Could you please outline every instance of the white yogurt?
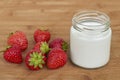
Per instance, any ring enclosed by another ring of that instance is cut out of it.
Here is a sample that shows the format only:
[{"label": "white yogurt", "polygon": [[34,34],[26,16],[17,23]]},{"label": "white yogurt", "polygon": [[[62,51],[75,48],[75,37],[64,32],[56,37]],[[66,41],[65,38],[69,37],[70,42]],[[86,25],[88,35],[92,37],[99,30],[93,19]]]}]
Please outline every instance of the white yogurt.
[{"label": "white yogurt", "polygon": [[[79,23],[76,23],[76,25],[78,28],[77,30],[76,28],[72,26],[71,28],[70,35],[70,50],[71,58],[72,62],[79,66],[86,68],[96,68],[100,67],[104,65],[109,61],[110,55],[110,51],[111,35],[111,28],[109,28],[105,31],[103,32],[99,30],[103,29],[106,25],[102,25],[102,23],[95,21],[89,20],[87,21],[83,21]],[[95,29],[97,29],[98,27],[99,26],[99,29],[97,30],[91,31],[93,30],[89,30],[91,27]],[[78,30],[80,27],[81,31]],[[89,29],[86,29],[86,25],[87,27]]]}]

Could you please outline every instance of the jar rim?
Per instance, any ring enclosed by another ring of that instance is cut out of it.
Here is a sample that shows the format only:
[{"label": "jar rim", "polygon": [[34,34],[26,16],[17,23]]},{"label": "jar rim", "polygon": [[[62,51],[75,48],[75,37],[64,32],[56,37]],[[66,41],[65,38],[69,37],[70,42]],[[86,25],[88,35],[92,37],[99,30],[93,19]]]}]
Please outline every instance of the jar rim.
[{"label": "jar rim", "polygon": [[[78,24],[83,26],[88,26],[89,25],[81,24],[81,23],[79,23],[76,19],[78,16],[81,16],[81,17],[86,15],[90,15],[90,13],[94,14],[94,15],[102,15],[105,18],[105,22],[101,24],[98,25],[94,25],[98,27],[100,26],[103,26],[103,25],[109,25],[110,24],[110,19],[109,16],[103,12],[97,11],[96,10],[83,10],[83,11],[80,11],[76,13],[76,14],[74,15],[72,21]],[[93,24],[92,26],[94,26]],[[90,25],[89,26],[90,26]]]}]

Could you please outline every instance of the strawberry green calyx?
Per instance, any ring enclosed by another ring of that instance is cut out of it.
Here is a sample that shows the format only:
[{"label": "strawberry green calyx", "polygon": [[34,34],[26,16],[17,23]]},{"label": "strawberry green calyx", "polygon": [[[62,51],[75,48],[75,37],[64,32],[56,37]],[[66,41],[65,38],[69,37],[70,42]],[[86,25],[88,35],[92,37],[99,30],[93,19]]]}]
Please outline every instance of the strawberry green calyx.
[{"label": "strawberry green calyx", "polygon": [[30,54],[30,56],[29,63],[30,61],[29,65],[32,66],[34,66],[34,68],[39,67],[39,68],[43,68],[43,64],[45,64],[44,60],[44,56],[40,53],[36,52],[33,52],[33,54]]},{"label": "strawberry green calyx", "polygon": [[65,51],[67,51],[68,47],[67,41],[66,43],[65,40],[62,44],[62,49]]},{"label": "strawberry green calyx", "polygon": [[41,27],[39,30],[45,31],[49,31],[48,30],[46,27],[42,26]]},{"label": "strawberry green calyx", "polygon": [[8,49],[12,47],[8,45],[7,47],[6,45],[6,48],[2,50],[0,50],[0,54],[2,52],[4,52]]},{"label": "strawberry green calyx", "polygon": [[7,45],[9,46],[6,46],[6,49],[8,49],[12,46]]},{"label": "strawberry green calyx", "polygon": [[42,42],[40,48],[41,52],[44,53],[48,53],[50,49],[48,43],[46,42]]}]

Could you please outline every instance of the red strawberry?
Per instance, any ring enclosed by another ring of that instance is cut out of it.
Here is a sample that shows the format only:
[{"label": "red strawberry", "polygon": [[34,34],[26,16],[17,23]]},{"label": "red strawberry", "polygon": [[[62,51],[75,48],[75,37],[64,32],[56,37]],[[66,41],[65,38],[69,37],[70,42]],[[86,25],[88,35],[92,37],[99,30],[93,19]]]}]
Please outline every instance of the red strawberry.
[{"label": "red strawberry", "polygon": [[12,46],[13,45],[18,45],[23,52],[26,48],[27,50],[28,45],[28,41],[25,34],[21,31],[16,31],[15,33],[11,33],[9,37],[8,38],[8,42],[7,40],[8,44]]},{"label": "red strawberry", "polygon": [[45,55],[37,51],[33,50],[31,51],[27,54],[27,55],[25,59],[26,66],[31,70],[38,70],[42,68],[43,68],[43,67],[45,63],[46,57],[44,56]]},{"label": "red strawberry", "polygon": [[60,48],[64,50],[65,51],[67,51],[68,47],[67,41],[66,43],[63,39],[59,38],[57,38],[55,39],[51,42],[50,43],[50,48]]},{"label": "red strawberry", "polygon": [[49,50],[49,46],[48,43],[44,42],[40,42],[36,43],[33,49],[34,50],[38,51],[42,53],[48,53],[50,49]]},{"label": "red strawberry", "polygon": [[37,29],[34,33],[34,40],[37,42],[35,43],[40,42],[44,41],[42,42],[48,42],[50,40],[50,36],[51,36],[49,31],[47,30],[43,30]]},{"label": "red strawberry", "polygon": [[58,48],[54,48],[49,52],[47,62],[47,67],[51,69],[54,69],[59,68],[65,65],[67,61],[67,55],[66,54],[62,49]]},{"label": "red strawberry", "polygon": [[13,63],[17,63],[18,64],[22,63],[22,54],[20,48],[18,48],[18,46],[13,45],[13,46],[6,49],[6,51],[4,51],[4,52],[3,56],[4,54],[4,59],[9,62]]}]

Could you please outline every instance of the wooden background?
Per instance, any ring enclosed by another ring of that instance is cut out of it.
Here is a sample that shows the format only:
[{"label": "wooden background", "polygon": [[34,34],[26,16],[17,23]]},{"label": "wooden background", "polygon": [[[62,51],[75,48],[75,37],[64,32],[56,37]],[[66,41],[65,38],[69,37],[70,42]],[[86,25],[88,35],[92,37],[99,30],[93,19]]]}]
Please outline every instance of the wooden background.
[{"label": "wooden background", "polygon": [[[56,70],[50,70],[45,67],[44,69],[37,71],[32,71],[28,70],[24,64],[25,63],[19,64],[21,65],[7,63],[3,58],[2,53],[0,55],[0,80],[120,80],[120,0],[0,0],[0,49],[3,49],[6,45],[6,40],[9,33],[17,30],[21,30],[25,32],[29,40],[29,47],[23,54],[24,57],[26,53],[26,52],[32,48],[35,43],[33,39],[33,33],[36,29],[41,27],[42,26],[49,29],[52,35],[52,39],[59,37],[64,38],[69,44],[69,30],[71,26],[71,21],[73,14],[74,14],[79,10],[84,10],[89,9],[102,11],[106,13],[110,16],[111,20],[111,27],[113,31],[112,43],[111,52],[111,59],[109,63],[104,67],[98,69],[90,70],[83,69],[78,67],[74,65],[69,61],[68,62],[64,67]],[[68,54],[69,56],[69,51]]]}]

